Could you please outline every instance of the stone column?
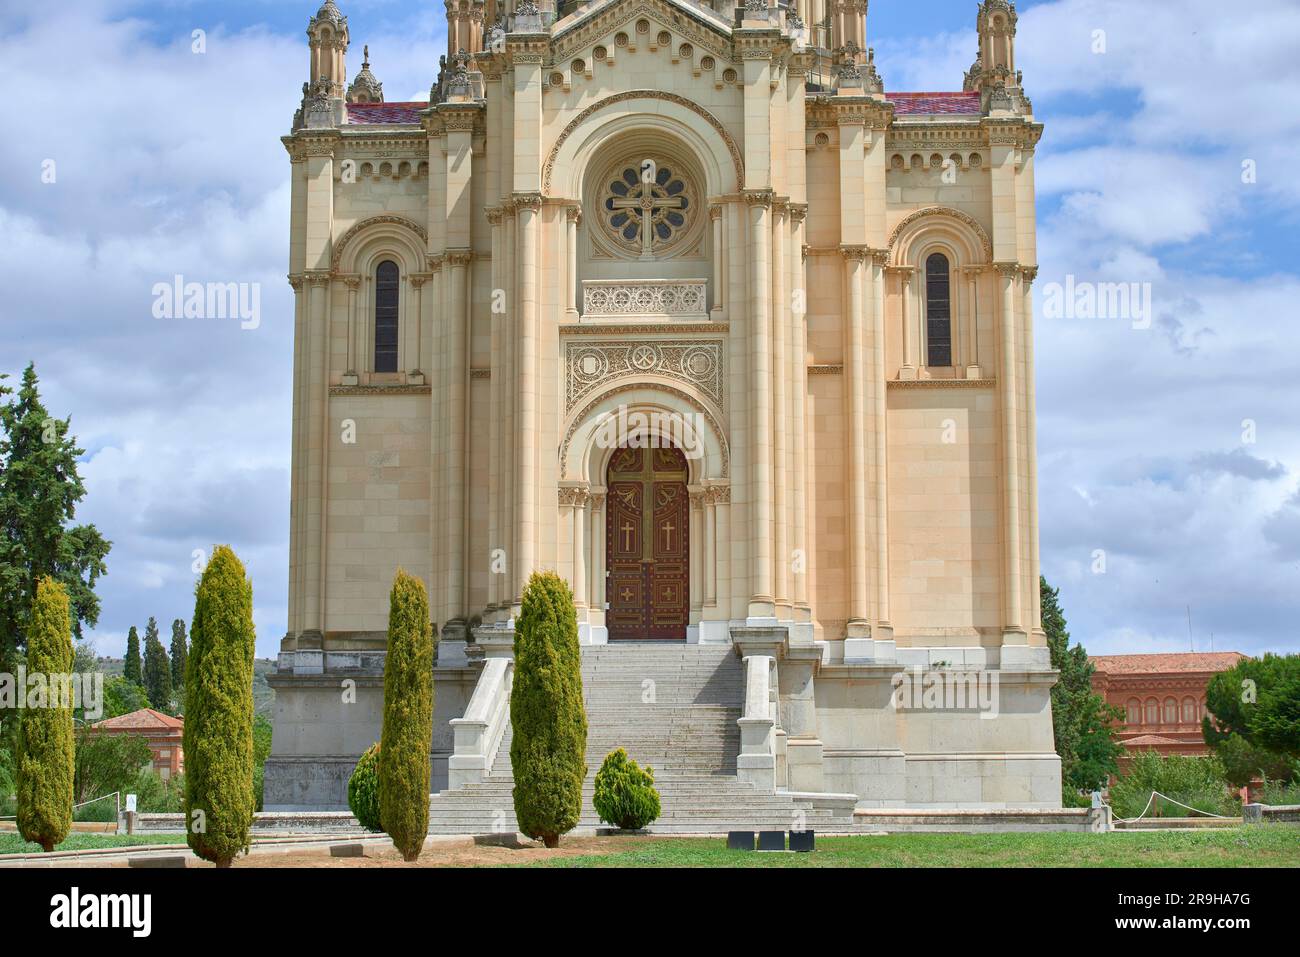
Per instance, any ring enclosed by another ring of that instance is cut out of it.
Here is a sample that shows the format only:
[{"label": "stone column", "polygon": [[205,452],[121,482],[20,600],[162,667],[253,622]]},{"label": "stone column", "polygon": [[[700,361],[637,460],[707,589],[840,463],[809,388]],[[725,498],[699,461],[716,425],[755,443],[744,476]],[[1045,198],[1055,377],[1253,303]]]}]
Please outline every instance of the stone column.
[{"label": "stone column", "polygon": [[518,258],[518,216],[512,200],[503,209],[503,248],[504,266],[501,277],[505,294],[506,312],[502,322],[504,351],[503,360],[504,377],[500,385],[501,407],[504,420],[501,445],[501,501],[500,546],[505,552],[505,567],[500,583],[500,604],[502,621],[511,616],[517,594],[514,587],[517,580],[516,529],[515,521],[518,490],[517,450],[520,440],[518,433],[518,356],[520,324]]},{"label": "stone column", "polygon": [[469,250],[448,251],[446,262],[449,268],[450,297],[447,378],[447,400],[444,411],[449,425],[448,448],[448,473],[445,491],[447,523],[445,531],[448,556],[447,577],[447,605],[442,619],[454,627],[463,627],[468,611],[467,578],[465,569],[468,519],[468,381],[468,335],[469,323],[468,300],[469,269],[472,259]]},{"label": "stone column", "polygon": [[976,379],[982,376],[979,359],[978,346],[979,300],[979,277],[986,267],[980,266],[964,268],[963,273],[967,281],[967,306],[966,335],[967,340],[966,357],[966,379]]},{"label": "stone column", "polygon": [[412,385],[423,385],[425,377],[422,368],[422,348],[423,304],[424,300],[423,287],[428,277],[425,273],[410,274],[409,279],[413,293],[414,307],[407,322],[413,327],[414,346],[408,357],[408,383]]},{"label": "stone column", "polygon": [[538,475],[536,442],[538,423],[538,221],[543,199],[539,193],[516,194],[519,242],[518,267],[518,307],[519,317],[517,385],[516,471],[517,476],[514,556],[515,584],[512,607],[520,601],[529,576],[535,570],[536,536],[538,527],[537,496]]},{"label": "stone column", "polygon": [[496,573],[498,563],[495,552],[502,547],[501,507],[502,485],[500,478],[502,467],[501,444],[503,440],[502,401],[502,387],[505,377],[502,365],[504,342],[504,309],[499,307],[498,291],[502,289],[502,211],[498,206],[486,209],[491,239],[490,351],[489,412],[488,536],[487,547],[489,566],[487,604],[487,613],[494,613],[503,599],[500,575]]},{"label": "stone column", "polygon": [[567,318],[571,321],[578,321],[578,312],[576,301],[578,286],[578,227],[581,222],[581,207],[574,205],[566,209],[567,233],[567,257],[568,271],[565,298]]},{"label": "stone column", "polygon": [[792,433],[790,441],[793,512],[792,546],[799,554],[801,560],[793,575],[794,619],[800,622],[811,622],[811,609],[808,596],[809,540],[807,525],[807,465],[808,453],[806,427],[807,387],[807,340],[806,311],[807,295],[803,241],[806,206],[792,204],[791,213],[793,228],[792,239],[793,247],[790,252],[791,292],[802,308],[791,310],[792,345],[789,366],[791,381],[792,405],[791,411]]},{"label": "stone column", "polygon": [[602,622],[604,618],[605,600],[605,511],[607,494],[604,486],[591,488],[589,515],[591,526],[591,560],[589,564],[591,582],[590,586],[591,606],[597,611]]},{"label": "stone column", "polygon": [[793,613],[790,588],[791,569],[789,538],[787,437],[789,371],[788,367],[789,307],[787,284],[789,273],[785,260],[786,250],[787,208],[784,202],[775,202],[773,206],[772,255],[773,349],[772,354],[773,456],[774,572],[776,614],[779,620],[790,620]]},{"label": "stone column", "polygon": [[877,657],[890,655],[882,643],[893,641],[893,629],[890,621],[888,479],[888,410],[886,374],[885,296],[884,292],[886,269],[889,253],[885,248],[872,251],[871,278],[874,301],[872,332],[874,344],[874,364],[872,370],[872,399],[876,426],[874,432],[875,453],[872,461],[875,498],[876,621],[873,629],[874,649]]},{"label": "stone column", "polygon": [[725,255],[723,219],[723,206],[713,203],[709,208],[709,213],[713,247],[712,274],[713,278],[712,289],[713,302],[711,312],[714,318],[719,318],[724,309],[726,277],[724,266]]},{"label": "stone column", "polygon": [[749,301],[750,322],[749,353],[751,395],[749,536],[750,596],[747,617],[751,619],[771,620],[776,617],[773,593],[773,554],[771,354],[770,277],[770,209],[773,195],[771,190],[745,190],[744,197],[749,209]]},{"label": "stone column", "polygon": [[[303,484],[305,469],[305,404],[307,334],[307,308],[304,277],[298,272],[288,277],[294,296],[294,359],[291,480],[293,491],[291,499],[288,606],[288,632],[295,637],[301,630],[300,608],[302,586],[301,575],[304,539],[302,521],[307,510]],[[295,160],[294,174],[297,178],[301,163]],[[290,645],[281,650],[292,650],[294,646]],[[294,188],[296,195],[298,187],[296,178]]]},{"label": "stone column", "polygon": [[361,284],[362,277],[358,274],[342,277],[348,289],[348,318],[346,352],[346,370],[344,374],[344,385],[357,385],[356,371],[357,367],[355,352],[358,299],[358,289]]},{"label": "stone column", "polygon": [[996,267],[1001,281],[1001,356],[1000,387],[1002,427],[1004,600],[1003,645],[1024,645],[1026,641],[1022,615],[1020,521],[1022,506],[1019,476],[1017,377],[1017,364],[1015,334],[1015,287],[1020,268],[1016,263],[997,263]]},{"label": "stone column", "polygon": [[590,496],[586,489],[574,488],[572,494],[573,541],[572,545],[574,572],[573,577],[574,599],[576,607],[585,611],[588,603],[587,596],[587,586],[588,576],[586,564],[586,533],[589,523],[587,507]]},{"label": "stone column", "polygon": [[325,538],[327,475],[325,457],[329,431],[328,414],[329,363],[328,340],[330,301],[330,276],[324,271],[308,273],[309,324],[307,357],[310,383],[305,443],[308,453],[306,484],[308,513],[305,517],[306,540],[303,615],[304,642],[300,638],[300,647],[321,647],[324,626]]},{"label": "stone column", "polygon": [[908,266],[891,267],[890,272],[899,277],[901,321],[903,337],[903,363],[899,373],[899,379],[908,380],[917,378],[917,347],[912,317],[912,276],[915,271],[914,267]]},{"label": "stone column", "polygon": [[698,486],[688,487],[690,510],[689,541],[688,548],[690,576],[690,624],[697,624],[701,618],[705,599],[705,589],[704,582],[707,572],[703,546],[705,513],[704,500],[706,491]]},{"label": "stone column", "polygon": [[1025,453],[1028,470],[1026,497],[1030,559],[1028,574],[1024,576],[1031,595],[1029,628],[1036,632],[1042,632],[1041,613],[1041,593],[1037,584],[1040,575],[1039,526],[1037,486],[1036,419],[1036,385],[1035,376],[1032,284],[1038,273],[1037,266],[1024,268],[1021,273],[1023,300],[1022,311],[1024,335],[1025,375],[1026,448]]},{"label": "stone column", "polygon": [[848,638],[864,638],[870,635],[870,584],[867,495],[868,488],[867,449],[869,434],[867,423],[867,404],[866,347],[867,321],[863,287],[864,261],[869,251],[863,246],[841,245],[841,251],[845,261],[845,278],[848,294],[846,354],[844,362],[848,408],[849,520],[849,614],[846,633]]},{"label": "stone column", "polygon": [[703,497],[703,577],[704,589],[703,604],[707,607],[716,607],[717,559],[716,536],[716,489],[707,488]]}]

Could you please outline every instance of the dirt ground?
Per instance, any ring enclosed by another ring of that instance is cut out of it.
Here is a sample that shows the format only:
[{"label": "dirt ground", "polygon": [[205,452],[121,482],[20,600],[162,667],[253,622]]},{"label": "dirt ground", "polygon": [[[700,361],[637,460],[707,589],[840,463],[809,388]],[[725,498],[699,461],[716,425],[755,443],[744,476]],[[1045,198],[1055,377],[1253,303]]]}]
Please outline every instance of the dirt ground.
[{"label": "dirt ground", "polygon": [[[628,838],[563,838],[560,848],[547,849],[539,843],[510,847],[474,844],[471,840],[427,844],[417,862],[407,864],[391,845],[365,845],[364,857],[339,858],[313,853],[254,854],[236,861],[234,866],[248,868],[328,868],[333,867],[356,868],[404,868],[463,867],[487,865],[520,864],[542,859],[571,857],[587,854],[603,853],[627,847]],[[204,866],[203,862],[194,860],[188,866]]]}]

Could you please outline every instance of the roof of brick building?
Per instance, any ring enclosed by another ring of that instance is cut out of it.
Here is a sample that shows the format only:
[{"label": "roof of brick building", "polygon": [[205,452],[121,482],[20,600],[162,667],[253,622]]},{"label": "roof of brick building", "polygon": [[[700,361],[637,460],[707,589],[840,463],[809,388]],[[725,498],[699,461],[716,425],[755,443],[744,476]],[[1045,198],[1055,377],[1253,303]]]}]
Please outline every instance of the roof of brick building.
[{"label": "roof of brick building", "polygon": [[981,115],[981,94],[977,91],[971,92],[886,92],[886,98],[895,104],[895,115]]},{"label": "roof of brick building", "polygon": [[1231,669],[1246,656],[1237,652],[1191,652],[1185,653],[1147,654],[1100,656],[1090,656],[1089,660],[1098,672],[1112,675],[1158,673],[1215,673]]},{"label": "roof of brick building", "polygon": [[133,730],[144,731],[162,728],[171,729],[183,729],[183,719],[167,715],[150,708],[145,708],[127,714],[103,720],[92,725],[95,729],[116,730]]},{"label": "roof of brick building", "polygon": [[[895,116],[919,115],[981,115],[980,92],[886,92],[887,99],[895,104]],[[419,124],[421,112],[429,108],[429,103],[421,101],[383,103],[349,104],[347,108],[349,125],[380,125]]]},{"label": "roof of brick building", "polygon": [[348,104],[347,109],[349,125],[377,125],[418,124],[420,120],[420,113],[430,106],[426,101],[358,104]]}]

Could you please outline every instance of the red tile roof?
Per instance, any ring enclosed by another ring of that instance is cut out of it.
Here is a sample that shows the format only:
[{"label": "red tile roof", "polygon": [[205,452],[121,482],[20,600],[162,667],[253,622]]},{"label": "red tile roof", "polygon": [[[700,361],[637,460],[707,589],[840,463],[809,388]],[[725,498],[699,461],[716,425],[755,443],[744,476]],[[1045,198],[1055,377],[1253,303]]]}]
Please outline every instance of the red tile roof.
[{"label": "red tile roof", "polygon": [[92,727],[96,729],[121,730],[143,730],[160,728],[177,729],[183,728],[183,720],[162,713],[150,708],[145,708],[127,714],[97,722]]},{"label": "red tile roof", "polygon": [[1237,652],[1190,653],[1120,655],[1108,656],[1090,656],[1090,660],[1098,672],[1106,674],[1142,674],[1167,672],[1190,673],[1215,673],[1229,670],[1246,656]]},{"label": "red tile roof", "polygon": [[895,115],[981,115],[981,100],[979,91],[971,92],[886,92],[886,98],[895,104]]},{"label": "red tile roof", "polygon": [[1185,743],[1172,738],[1153,734],[1136,735],[1133,738],[1123,739],[1121,743],[1130,748],[1137,746],[1167,746]]},{"label": "red tile roof", "polygon": [[429,103],[416,101],[373,104],[348,104],[347,109],[349,125],[419,124],[420,120],[420,112],[428,108]]}]

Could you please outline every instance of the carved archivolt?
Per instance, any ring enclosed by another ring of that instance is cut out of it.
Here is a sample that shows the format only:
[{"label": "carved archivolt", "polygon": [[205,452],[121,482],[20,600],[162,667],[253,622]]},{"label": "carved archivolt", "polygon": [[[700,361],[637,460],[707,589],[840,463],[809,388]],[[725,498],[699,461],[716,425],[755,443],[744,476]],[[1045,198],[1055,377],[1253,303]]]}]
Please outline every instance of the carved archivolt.
[{"label": "carved archivolt", "polygon": [[888,245],[890,252],[894,250],[899,239],[907,229],[919,220],[930,217],[944,217],[956,220],[970,229],[975,235],[983,249],[986,262],[991,262],[993,257],[993,244],[983,227],[970,215],[953,207],[933,206],[914,211],[897,224],[891,234]]},{"label": "carved archivolt", "polygon": [[677,94],[656,90],[630,90],[609,96],[591,105],[578,114],[559,135],[552,147],[543,170],[542,193],[550,195],[553,168],[559,152],[565,142],[587,119],[600,110],[620,102],[633,99],[655,99],[668,101],[690,110],[708,122],[724,142],[731,156],[735,168],[736,182],[740,184],[745,182],[743,157],[736,143],[718,119],[696,103]]},{"label": "carved archivolt", "polygon": [[701,340],[677,342],[615,340],[566,343],[566,413],[571,411],[583,399],[606,383],[623,378],[653,376],[679,380],[697,388],[721,409],[725,407],[723,383],[723,340]]},{"label": "carved archivolt", "polygon": [[710,411],[698,400],[684,391],[658,383],[631,382],[602,391],[586,405],[567,430],[560,448],[560,475],[567,474],[567,459],[573,437],[578,430],[589,418],[599,404],[611,396],[648,387],[675,397],[698,413],[717,438],[720,451],[720,476],[729,477],[729,446],[726,434]]},{"label": "carved archivolt", "polygon": [[393,215],[378,215],[363,220],[355,224],[346,231],[335,244],[332,259],[332,271],[337,271],[346,248],[358,235],[369,228],[380,225],[395,225],[409,230],[419,237],[421,248],[427,245],[427,233],[424,227],[415,222],[404,217]]}]

